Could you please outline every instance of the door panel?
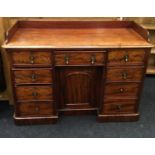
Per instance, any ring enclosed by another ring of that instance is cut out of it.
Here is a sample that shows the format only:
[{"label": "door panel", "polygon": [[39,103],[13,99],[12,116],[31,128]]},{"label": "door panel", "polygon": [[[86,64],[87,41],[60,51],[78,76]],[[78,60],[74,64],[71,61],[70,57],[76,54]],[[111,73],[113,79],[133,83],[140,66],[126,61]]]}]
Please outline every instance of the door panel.
[{"label": "door panel", "polygon": [[[102,70],[97,68],[81,67],[70,67],[68,68],[60,70],[60,74],[59,75],[60,79],[59,80],[60,86],[60,90],[62,90],[57,92],[61,93],[62,98],[60,102],[61,103],[60,108],[61,109],[68,108],[73,109],[86,108],[90,108],[97,107],[98,100],[99,98],[98,96],[100,91],[99,90],[99,84],[101,80],[101,76]],[[97,90],[98,88],[98,92],[97,94]]]}]

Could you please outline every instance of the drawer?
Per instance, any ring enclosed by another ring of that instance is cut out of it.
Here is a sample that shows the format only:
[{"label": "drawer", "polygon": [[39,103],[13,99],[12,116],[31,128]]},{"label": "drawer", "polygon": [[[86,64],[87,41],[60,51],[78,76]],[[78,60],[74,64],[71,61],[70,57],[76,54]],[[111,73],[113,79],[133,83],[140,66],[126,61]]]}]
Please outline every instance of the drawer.
[{"label": "drawer", "polygon": [[134,81],[132,82],[137,81],[141,81],[143,77],[144,72],[144,68],[127,68],[123,67],[125,68],[107,68],[107,76],[106,74],[107,81],[114,81],[127,82],[132,81],[130,82]]},{"label": "drawer", "polygon": [[129,97],[134,97],[134,98],[138,97],[139,88],[140,84],[136,83],[107,83],[105,86],[105,90],[104,92],[106,97],[116,97],[120,98]]},{"label": "drawer", "polygon": [[29,69],[25,70],[14,70],[13,72],[14,76],[14,80],[16,84],[34,84],[38,83],[43,84],[49,84],[53,82],[52,77],[52,70],[48,69],[34,69],[36,70],[31,69],[27,70]]},{"label": "drawer", "polygon": [[19,115],[22,116],[36,116],[40,117],[46,115],[53,115],[54,113],[54,107],[52,102],[27,102],[23,103],[18,103],[18,107]]},{"label": "drawer", "polygon": [[44,100],[44,101],[53,100],[53,90],[52,86],[19,86],[15,88],[17,101],[24,101],[22,102],[29,100],[35,101]]},{"label": "drawer", "polygon": [[137,100],[125,99],[118,99],[116,100],[105,100],[103,107],[103,113],[106,114],[116,114],[131,113],[135,113],[137,109],[137,103],[136,105]]},{"label": "drawer", "polygon": [[25,51],[16,51],[12,52],[12,64],[15,66],[36,66],[36,65],[51,66],[52,64],[52,53],[47,51],[29,51],[23,50]]},{"label": "drawer", "polygon": [[55,55],[55,65],[103,65],[105,60],[104,61],[105,57],[104,52],[99,52],[93,51],[95,52],[72,52],[74,51],[70,52],[65,52],[65,53],[58,51]]},{"label": "drawer", "polygon": [[145,54],[145,50],[143,49],[123,49],[125,50],[119,49],[121,50],[115,49],[117,50],[112,50],[108,52],[108,65],[113,65],[111,64],[116,65],[114,64],[123,65],[130,65],[134,64],[132,65],[138,64],[142,65],[144,64]]}]

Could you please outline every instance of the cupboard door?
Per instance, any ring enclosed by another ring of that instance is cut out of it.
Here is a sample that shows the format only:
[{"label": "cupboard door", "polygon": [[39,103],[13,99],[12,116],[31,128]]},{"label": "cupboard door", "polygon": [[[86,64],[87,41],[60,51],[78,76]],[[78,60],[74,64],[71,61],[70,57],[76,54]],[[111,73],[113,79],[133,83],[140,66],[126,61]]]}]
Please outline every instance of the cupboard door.
[{"label": "cupboard door", "polygon": [[102,73],[98,71],[98,69],[93,68],[77,67],[75,68],[70,68],[64,69],[60,71],[60,81],[61,85],[60,88],[61,94],[63,94],[62,98],[61,105],[60,109],[68,108],[72,109],[89,108],[97,107],[97,102],[98,96],[96,96],[100,93],[97,94],[98,84],[101,76],[98,74]]}]

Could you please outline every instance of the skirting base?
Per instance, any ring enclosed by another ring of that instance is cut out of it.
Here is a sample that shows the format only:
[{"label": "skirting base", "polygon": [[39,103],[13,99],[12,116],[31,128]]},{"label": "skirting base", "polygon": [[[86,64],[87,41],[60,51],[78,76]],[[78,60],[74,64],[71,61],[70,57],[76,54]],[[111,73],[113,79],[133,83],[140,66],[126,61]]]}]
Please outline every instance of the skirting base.
[{"label": "skirting base", "polygon": [[96,108],[90,108],[86,109],[60,109],[59,112],[60,114],[65,115],[83,115],[92,114],[96,114],[97,112]]},{"label": "skirting base", "polygon": [[35,125],[40,124],[51,124],[52,123],[53,124],[57,122],[58,118],[58,116],[43,117],[16,117],[14,114],[14,121],[16,125],[33,125],[37,124]]},{"label": "skirting base", "polygon": [[139,119],[139,114],[137,113],[133,114],[127,114],[113,115],[103,115],[99,114],[97,118],[98,122],[118,122],[133,121],[138,121]]}]

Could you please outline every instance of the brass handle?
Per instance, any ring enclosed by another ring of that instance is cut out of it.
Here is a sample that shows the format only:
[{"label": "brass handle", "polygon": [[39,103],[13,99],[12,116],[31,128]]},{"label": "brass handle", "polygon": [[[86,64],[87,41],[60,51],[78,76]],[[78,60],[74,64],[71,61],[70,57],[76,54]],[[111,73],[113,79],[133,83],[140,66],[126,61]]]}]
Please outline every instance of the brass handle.
[{"label": "brass handle", "polygon": [[69,56],[67,55],[65,55],[64,60],[65,60],[65,64],[67,64],[68,66],[69,62]]},{"label": "brass handle", "polygon": [[128,75],[128,73],[127,72],[123,72],[122,74],[122,78],[125,79],[127,79]]},{"label": "brass handle", "polygon": [[127,92],[127,89],[121,88],[119,90],[120,93]]},{"label": "brass handle", "polygon": [[92,65],[95,64],[96,59],[95,56],[91,56],[91,63]]},{"label": "brass handle", "polygon": [[125,55],[123,59],[124,59],[125,62],[128,62],[129,60],[129,55]]},{"label": "brass handle", "polygon": [[39,96],[38,95],[38,93],[36,92],[32,92],[32,96],[35,97]]},{"label": "brass handle", "polygon": [[122,93],[125,91],[124,88],[120,88],[119,91]]},{"label": "brass handle", "polygon": [[30,56],[29,60],[30,58],[30,63],[33,64],[34,64],[35,57],[34,56]]},{"label": "brass handle", "polygon": [[34,72],[31,76],[32,82],[35,82],[36,80],[37,76]]},{"label": "brass handle", "polygon": [[121,105],[116,105],[117,110],[120,111],[121,111],[122,107]]},{"label": "brass handle", "polygon": [[41,109],[37,106],[35,108],[36,113],[37,112]]}]

